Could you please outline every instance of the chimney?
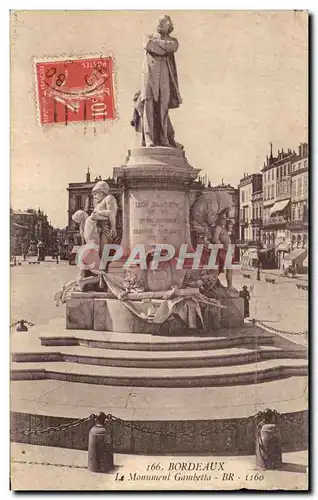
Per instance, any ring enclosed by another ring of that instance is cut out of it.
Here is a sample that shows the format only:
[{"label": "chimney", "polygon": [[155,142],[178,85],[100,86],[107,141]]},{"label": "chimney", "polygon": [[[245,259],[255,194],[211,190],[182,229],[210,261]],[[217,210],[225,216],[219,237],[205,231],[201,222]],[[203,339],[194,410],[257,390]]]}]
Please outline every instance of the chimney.
[{"label": "chimney", "polygon": [[301,143],[298,148],[298,153],[300,157],[302,153],[302,143]]},{"label": "chimney", "polygon": [[90,183],[91,182],[90,173],[89,167],[88,167],[86,175],[86,183]]}]

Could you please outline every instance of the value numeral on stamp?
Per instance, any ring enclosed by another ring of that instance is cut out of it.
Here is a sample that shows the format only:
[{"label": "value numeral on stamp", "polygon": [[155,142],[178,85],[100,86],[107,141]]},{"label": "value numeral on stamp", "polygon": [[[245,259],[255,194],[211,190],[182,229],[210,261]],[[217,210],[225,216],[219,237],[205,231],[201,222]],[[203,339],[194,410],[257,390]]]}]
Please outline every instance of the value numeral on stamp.
[{"label": "value numeral on stamp", "polygon": [[92,115],[94,118],[99,116],[103,116],[103,117],[107,116],[107,108],[105,103],[95,103],[91,105]]}]

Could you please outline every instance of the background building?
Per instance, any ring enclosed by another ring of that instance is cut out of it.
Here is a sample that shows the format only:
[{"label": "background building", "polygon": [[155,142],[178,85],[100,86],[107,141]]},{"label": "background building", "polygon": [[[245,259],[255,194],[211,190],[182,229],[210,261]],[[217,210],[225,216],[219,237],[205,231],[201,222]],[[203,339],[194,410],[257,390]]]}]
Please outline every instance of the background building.
[{"label": "background building", "polygon": [[252,240],[255,241],[260,238],[260,232],[262,229],[263,207],[263,193],[262,189],[252,192],[252,218],[251,222],[252,228]]},{"label": "background building", "polygon": [[299,147],[299,154],[292,160],[291,177],[291,214],[290,221],[288,225],[291,235],[291,245],[292,249],[302,247],[307,248],[308,244],[308,144],[301,144]]},{"label": "background building", "polygon": [[26,210],[14,210],[10,209],[11,248],[11,255],[21,255],[24,249],[29,247],[31,241],[36,243],[41,240],[45,245],[46,252],[50,253],[51,249],[54,229],[50,223],[47,216],[40,208],[37,210],[30,208]]},{"label": "background building", "polygon": [[288,227],[288,223],[290,219],[291,169],[291,164],[296,152],[289,149],[287,152],[278,150],[277,158],[272,156],[272,146],[270,156],[266,158],[266,162],[262,170],[263,176],[263,242],[265,247],[274,249],[275,253],[275,261],[276,267],[281,268],[284,256],[290,250],[290,233]]},{"label": "background building", "polygon": [[255,210],[255,193],[262,191],[262,174],[247,174],[240,180],[239,187],[239,218],[240,232],[239,230],[240,237],[239,239],[241,244],[250,244],[255,241],[255,227],[252,221],[255,217],[255,212],[253,215],[253,206]]}]

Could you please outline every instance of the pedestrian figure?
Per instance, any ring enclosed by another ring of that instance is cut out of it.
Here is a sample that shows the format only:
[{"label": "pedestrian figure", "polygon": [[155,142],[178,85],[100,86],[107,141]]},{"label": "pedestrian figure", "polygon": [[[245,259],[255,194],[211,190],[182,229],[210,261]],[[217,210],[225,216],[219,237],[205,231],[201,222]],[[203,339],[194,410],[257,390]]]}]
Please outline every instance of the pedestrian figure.
[{"label": "pedestrian figure", "polygon": [[38,262],[46,260],[45,259],[45,243],[40,240],[37,245],[38,255]]},{"label": "pedestrian figure", "polygon": [[246,285],[244,285],[242,289],[239,293],[239,296],[244,299],[244,318],[246,318],[250,316],[249,311],[249,306],[250,294],[248,290]]}]

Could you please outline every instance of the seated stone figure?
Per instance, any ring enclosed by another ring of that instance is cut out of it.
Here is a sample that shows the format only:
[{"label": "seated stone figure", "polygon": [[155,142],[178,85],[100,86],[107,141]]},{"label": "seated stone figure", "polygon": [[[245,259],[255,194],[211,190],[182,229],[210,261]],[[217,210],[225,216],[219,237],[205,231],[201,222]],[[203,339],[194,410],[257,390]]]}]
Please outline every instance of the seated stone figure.
[{"label": "seated stone figure", "polygon": [[[198,244],[204,244],[203,252],[201,262],[201,269],[189,271],[184,283],[188,286],[197,286],[199,282],[201,291],[207,296],[215,298],[228,297],[234,297],[238,296],[238,291],[232,286],[232,269],[226,269],[227,287],[223,287],[218,279],[219,274],[223,272],[228,249],[231,242],[230,237],[225,227],[226,217],[229,210],[232,209],[233,203],[232,198],[227,192],[213,192],[203,193],[194,203],[191,208],[190,215],[193,244],[194,248]],[[210,255],[210,251],[208,247],[209,243],[222,244],[223,248],[219,249],[216,260],[219,269],[205,269],[202,267],[208,263]]]}]

